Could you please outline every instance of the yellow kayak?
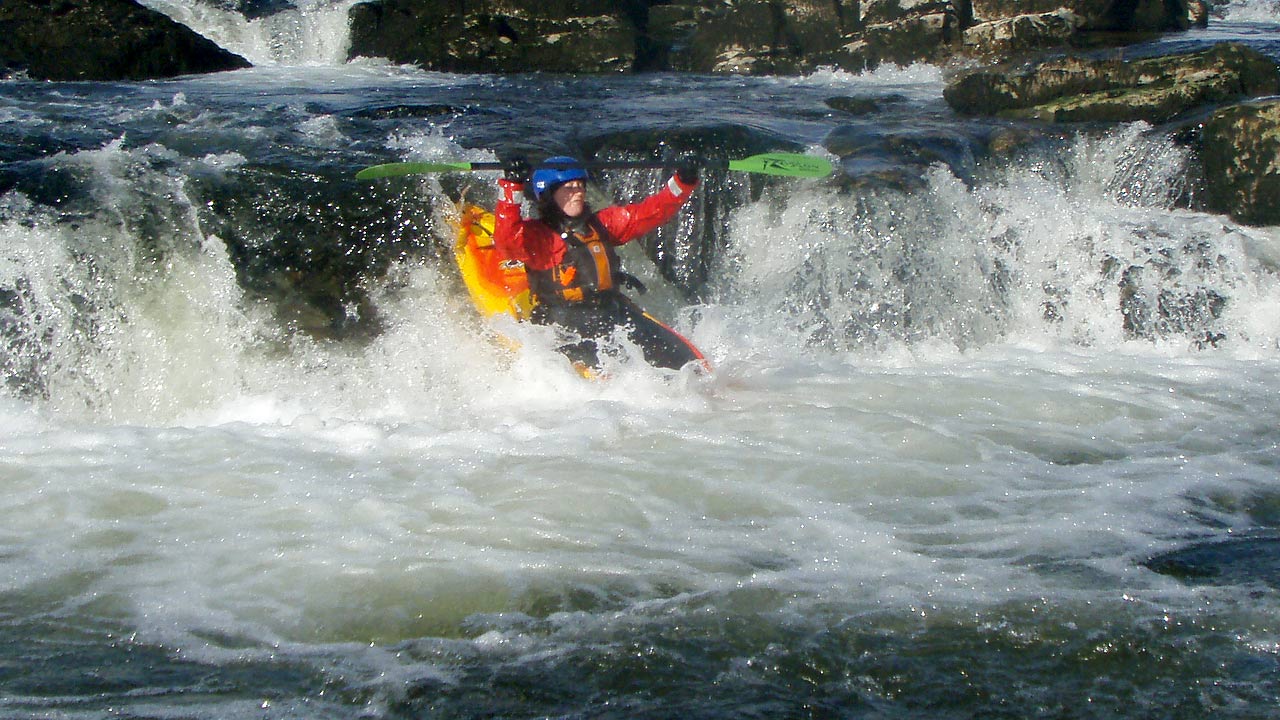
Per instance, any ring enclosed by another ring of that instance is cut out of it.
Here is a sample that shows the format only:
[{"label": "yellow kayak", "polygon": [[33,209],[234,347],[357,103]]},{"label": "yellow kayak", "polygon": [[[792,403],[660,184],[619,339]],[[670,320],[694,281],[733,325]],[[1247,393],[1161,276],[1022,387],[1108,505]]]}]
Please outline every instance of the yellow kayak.
[{"label": "yellow kayak", "polygon": [[466,286],[478,311],[485,317],[506,313],[518,320],[528,320],[532,310],[532,302],[526,273],[523,264],[517,261],[503,259],[493,243],[494,217],[491,212],[473,204],[460,204],[455,253],[455,258]]},{"label": "yellow kayak", "polygon": [[[473,204],[459,203],[455,249],[455,258],[465,285],[477,310],[486,318],[506,314],[520,321],[526,321],[531,317],[533,304],[525,268],[519,261],[503,259],[493,242],[494,216],[490,211]],[[573,363],[574,369],[585,379],[599,379],[599,374],[585,365]],[[514,349],[519,344],[502,337],[503,342]]]}]

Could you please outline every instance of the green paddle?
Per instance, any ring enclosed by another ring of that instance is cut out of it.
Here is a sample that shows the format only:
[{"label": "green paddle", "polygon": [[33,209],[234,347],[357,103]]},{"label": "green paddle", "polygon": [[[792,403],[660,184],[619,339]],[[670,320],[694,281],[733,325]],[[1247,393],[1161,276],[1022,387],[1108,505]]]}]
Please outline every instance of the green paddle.
[{"label": "green paddle", "polygon": [[[832,170],[831,162],[816,156],[788,153],[764,153],[737,160],[704,160],[704,166],[712,168],[726,168],[731,171],[801,178],[816,178],[828,176]],[[469,162],[447,161],[434,163],[426,162],[403,162],[382,164],[365,168],[356,174],[357,179],[366,180],[426,173],[502,170],[505,164],[497,162]],[[649,161],[600,161],[582,163],[574,166],[590,169],[646,169],[672,167],[673,162]],[[544,164],[539,167],[559,167]]]}]

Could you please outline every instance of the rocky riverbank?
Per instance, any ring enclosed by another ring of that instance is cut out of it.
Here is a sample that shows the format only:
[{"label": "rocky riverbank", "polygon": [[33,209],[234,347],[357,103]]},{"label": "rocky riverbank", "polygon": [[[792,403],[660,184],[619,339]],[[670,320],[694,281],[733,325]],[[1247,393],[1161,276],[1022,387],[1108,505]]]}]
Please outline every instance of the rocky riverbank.
[{"label": "rocky riverbank", "polygon": [[[959,58],[1003,59],[1048,50],[1130,42],[1154,32],[1186,29],[1207,19],[1204,0],[727,0],[474,0],[368,0],[350,8],[350,57],[378,57],[435,70],[497,73],[531,71],[586,73],[648,71],[773,74],[803,73],[823,65],[858,71],[884,63],[944,62]],[[25,73],[33,79],[139,79],[244,67],[245,61],[134,0],[27,0],[0,5],[0,70]],[[288,0],[261,2],[243,0],[218,4],[216,9],[254,17],[294,9]]]},{"label": "rocky riverbank", "polygon": [[[1276,224],[1280,170],[1273,161],[1280,131],[1276,101],[1258,100],[1280,93],[1280,71],[1273,59],[1237,44],[1162,58],[1123,59],[1119,50],[1108,60],[1081,51],[1126,44],[1208,23],[1204,0],[516,0],[371,0],[351,6],[349,58],[376,57],[442,71],[501,73],[522,72],[603,73],[655,71],[748,74],[796,74],[827,66],[856,72],[885,63],[932,62],[954,69],[945,99],[962,115],[989,115],[1020,122],[1055,124],[1147,121],[1197,146],[1203,207],[1251,224]],[[249,62],[134,0],[27,0],[0,5],[0,74],[50,80],[142,79],[245,68]],[[293,8],[289,0],[240,1],[241,13],[269,14]]]},{"label": "rocky riverbank", "polygon": [[250,63],[162,14],[148,9],[131,0],[22,0],[0,4],[0,75],[20,74],[35,79],[63,81],[84,80],[137,80],[230,70],[249,67]]},{"label": "rocky riverbank", "polygon": [[720,73],[797,73],[828,65],[855,71],[885,63],[939,62],[958,57],[1008,57],[1012,54],[1130,40],[1145,33],[1185,29],[1208,19],[1203,0],[764,0],[677,0],[673,2],[581,0],[501,0],[448,4],[430,0],[375,0],[353,6],[351,56],[377,56],[439,70],[501,72],[528,70],[591,72],[663,70]]}]

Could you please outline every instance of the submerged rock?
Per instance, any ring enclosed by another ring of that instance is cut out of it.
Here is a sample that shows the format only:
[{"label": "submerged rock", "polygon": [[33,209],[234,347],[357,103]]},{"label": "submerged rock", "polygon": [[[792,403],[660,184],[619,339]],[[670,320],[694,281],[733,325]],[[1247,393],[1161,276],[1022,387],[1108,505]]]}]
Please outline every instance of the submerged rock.
[{"label": "submerged rock", "polygon": [[870,115],[881,111],[888,107],[903,104],[906,100],[905,96],[896,94],[883,97],[866,97],[834,96],[824,101],[826,105],[834,110],[850,115],[857,116]]},{"label": "submerged rock", "polygon": [[1262,536],[1249,538],[1235,538],[1199,543],[1151,558],[1142,564],[1155,572],[1170,576],[1191,584],[1234,585],[1261,585],[1280,589],[1280,537]]},{"label": "submerged rock", "polygon": [[956,177],[971,177],[976,164],[975,158],[987,152],[987,139],[980,135],[945,128],[904,130],[891,129],[870,123],[844,125],[832,131],[823,141],[828,151],[840,157],[844,177],[858,185],[878,185],[909,191],[925,187],[924,175],[935,165],[945,165]]},{"label": "submerged rock", "polygon": [[1135,60],[1064,57],[1017,69],[997,67],[975,71],[952,81],[944,91],[945,100],[960,114],[1066,122],[1143,120],[1160,124],[1201,106],[1280,92],[1280,68],[1268,57],[1248,47],[1233,43],[1222,43],[1204,51]]},{"label": "submerged rock", "polygon": [[133,0],[22,0],[0,4],[0,73],[25,72],[29,78],[48,80],[137,80],[247,68],[250,63],[162,14],[143,7]]}]

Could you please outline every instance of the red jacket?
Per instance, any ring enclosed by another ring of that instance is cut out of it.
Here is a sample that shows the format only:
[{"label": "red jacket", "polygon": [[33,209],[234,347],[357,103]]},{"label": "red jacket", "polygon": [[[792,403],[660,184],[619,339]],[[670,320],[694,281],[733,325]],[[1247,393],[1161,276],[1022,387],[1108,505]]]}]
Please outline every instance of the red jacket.
[{"label": "red jacket", "polygon": [[[523,187],[520,183],[499,179],[499,185],[501,190],[495,213],[494,243],[504,257],[522,262],[527,269],[534,271],[550,270],[560,264],[566,251],[566,244],[559,234],[540,220],[522,218],[520,197]],[[663,189],[639,202],[626,205],[608,207],[594,213],[616,244],[620,245],[650,232],[672,219],[678,210],[689,198],[696,184],[684,184],[673,176]]]}]

